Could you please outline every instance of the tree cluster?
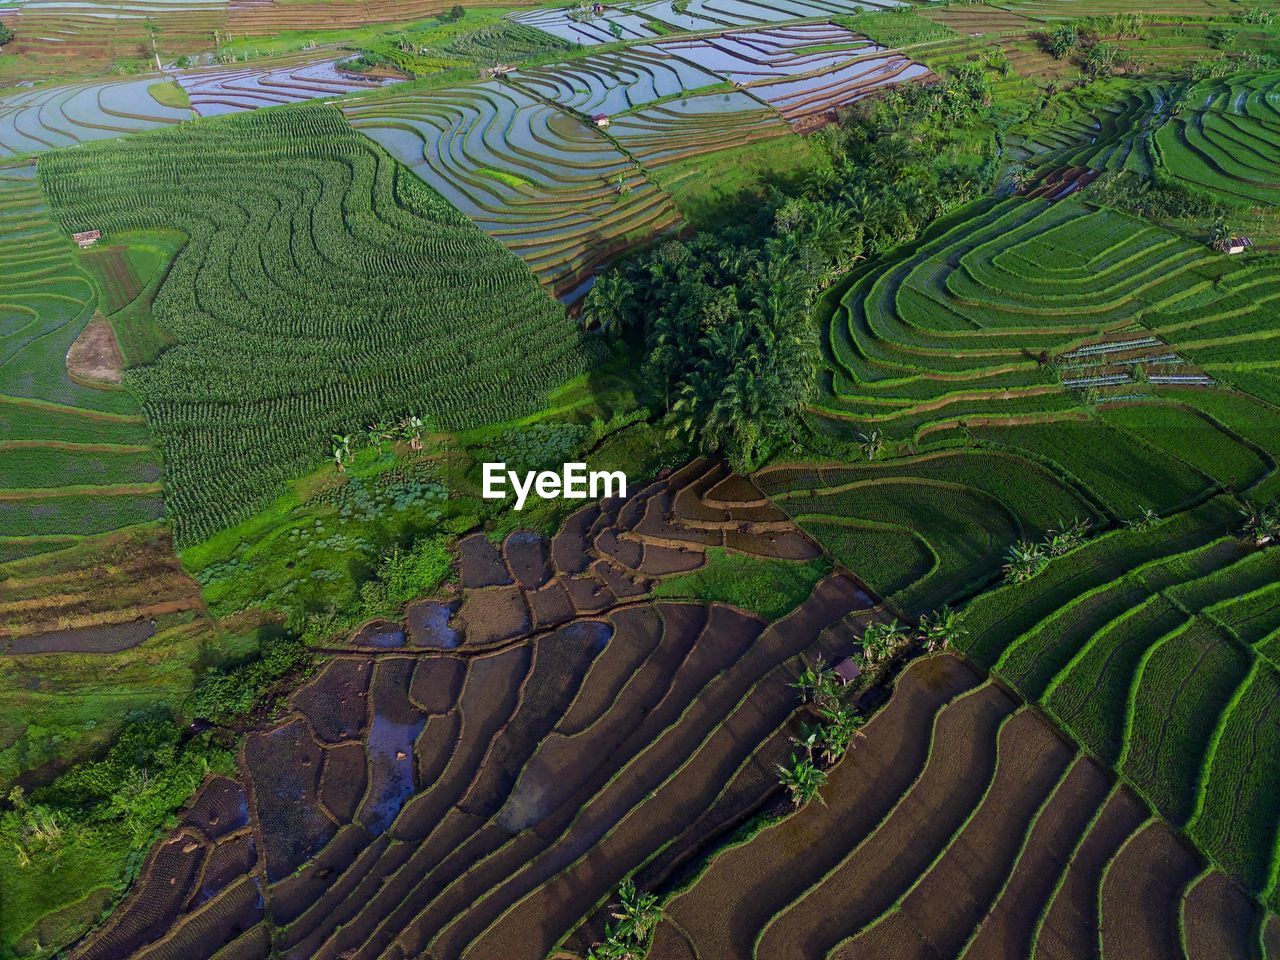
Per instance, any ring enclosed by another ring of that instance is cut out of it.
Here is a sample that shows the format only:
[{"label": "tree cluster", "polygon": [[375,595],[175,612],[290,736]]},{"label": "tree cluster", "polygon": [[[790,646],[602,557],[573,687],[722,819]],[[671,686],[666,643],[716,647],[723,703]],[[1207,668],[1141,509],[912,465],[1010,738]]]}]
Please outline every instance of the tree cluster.
[{"label": "tree cluster", "polygon": [[798,195],[773,197],[771,221],[763,231],[735,230],[669,242],[601,276],[583,303],[582,319],[587,326],[630,338],[642,347],[647,372],[677,430],[689,435],[704,452],[724,454],[737,471],[751,471],[795,437],[797,420],[812,396],[819,345],[810,313],[819,292],[864,256],[882,252],[915,237],[928,222],[976,195],[984,172],[948,159],[938,145],[952,132],[981,117],[991,102],[988,77],[980,64],[968,64],[949,78],[931,85],[905,84],[847,112],[817,135],[829,160]]}]

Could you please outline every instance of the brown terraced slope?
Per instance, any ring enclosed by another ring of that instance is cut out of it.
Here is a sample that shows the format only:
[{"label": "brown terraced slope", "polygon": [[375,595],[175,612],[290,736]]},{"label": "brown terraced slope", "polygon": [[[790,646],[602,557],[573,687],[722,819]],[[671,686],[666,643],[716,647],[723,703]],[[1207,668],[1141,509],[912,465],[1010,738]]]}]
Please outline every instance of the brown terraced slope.
[{"label": "brown terraced slope", "polygon": [[461,541],[461,597],[410,604],[403,620],[366,623],[292,696],[281,716],[247,736],[236,777],[208,780],[175,831],[152,851],[133,896],[72,955],[78,958],[399,958],[515,960],[583,956],[602,935],[605,906],[626,877],[668,899],[651,960],[935,958],[1256,958],[1278,931],[1240,889],[1206,864],[1130,791],[1062,736],[1038,711],[951,653],[915,661],[815,802],[735,844],[727,842],[758,813],[785,814],[775,768],[793,749],[802,658],[845,656],[868,621],[888,614],[845,572],[830,573],[795,610],[772,623],[725,603],[654,599],[658,582],[704,564],[709,546],[803,562],[818,549],[748,482],[701,461],[630,497],[584,508],[551,540],[519,531],[497,546],[479,534]]}]

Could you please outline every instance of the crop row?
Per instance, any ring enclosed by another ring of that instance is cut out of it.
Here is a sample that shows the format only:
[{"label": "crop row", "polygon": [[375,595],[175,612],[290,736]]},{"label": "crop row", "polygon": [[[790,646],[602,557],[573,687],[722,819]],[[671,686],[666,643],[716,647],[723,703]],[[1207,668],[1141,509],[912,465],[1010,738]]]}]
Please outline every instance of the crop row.
[{"label": "crop row", "polygon": [[11,316],[0,342],[0,508],[6,517],[1,532],[6,560],[68,544],[69,539],[154,519],[164,512],[158,488],[160,466],[135,402],[127,393],[83,387],[68,376],[65,357],[92,314],[96,298],[94,286],[78,262],[74,246],[52,223],[31,166],[0,168],[0,306]]},{"label": "crop row", "polygon": [[164,455],[167,492],[179,542],[193,543],[269,500],[283,482],[315,466],[327,450],[328,436],[411,411],[444,428],[503,418],[536,403],[546,390],[583,369],[589,355],[563,315],[516,260],[349,126],[333,107],[319,104],[251,114],[46,156],[40,168],[43,181],[66,230],[99,228],[109,233],[182,228],[192,240],[177,256],[154,302],[154,317],[177,345],[130,376]]},{"label": "crop row", "polygon": [[1083,956],[1101,948],[1103,956],[1151,957],[1180,955],[1184,936],[1194,959],[1253,956],[1253,930],[1263,915],[1240,890],[1181,846],[1171,829],[1150,817],[1131,789],[1112,783],[1104,769],[1066,744],[1042,715],[976,675],[956,658],[945,655],[916,662],[900,678],[891,701],[869,724],[859,745],[835,771],[823,792],[825,806],[811,805],[715,858],[697,881],[670,901],[649,956],[662,960],[699,956],[771,958],[881,958],[932,954],[958,957]]},{"label": "crop row", "polygon": [[[624,876],[638,872],[655,885],[721,832],[750,816],[777,791],[772,765],[786,756],[801,657],[835,653],[851,634],[828,632],[872,615],[870,600],[847,575],[829,575],[790,613],[773,624],[724,603],[647,599],[656,578],[702,564],[709,547],[731,542],[744,552],[816,551],[750,486],[703,462],[632,496],[583,508],[550,543],[528,533],[512,534],[498,551],[482,534],[461,543],[462,596],[436,627],[421,622],[441,600],[416,603],[395,638],[387,622],[376,623],[379,647],[361,651],[374,632],[363,630],[293,695],[279,720],[247,734],[237,783],[218,777],[207,782],[171,836],[154,848],[134,896],[75,956],[88,959],[120,956],[207,958],[238,936],[235,955],[309,958],[390,954],[542,959],[565,937],[584,950],[599,906]],[[263,860],[257,911],[242,902],[238,886],[256,864],[230,858],[229,843],[248,834]],[[531,612],[511,636],[491,643],[492,612],[513,604]],[[549,594],[566,592],[574,601],[557,616]],[[464,634],[443,645],[443,623]],[[749,517],[768,529],[750,533]],[[210,913],[224,921],[208,930]]]}]

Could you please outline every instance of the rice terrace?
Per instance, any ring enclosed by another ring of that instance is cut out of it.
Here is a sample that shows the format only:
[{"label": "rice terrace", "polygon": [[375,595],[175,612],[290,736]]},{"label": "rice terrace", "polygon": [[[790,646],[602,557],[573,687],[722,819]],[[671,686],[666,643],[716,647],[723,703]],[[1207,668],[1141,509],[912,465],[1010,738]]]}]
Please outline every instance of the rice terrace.
[{"label": "rice terrace", "polygon": [[0,0],[0,960],[1280,960],[1280,1],[1263,0],[651,0]]}]

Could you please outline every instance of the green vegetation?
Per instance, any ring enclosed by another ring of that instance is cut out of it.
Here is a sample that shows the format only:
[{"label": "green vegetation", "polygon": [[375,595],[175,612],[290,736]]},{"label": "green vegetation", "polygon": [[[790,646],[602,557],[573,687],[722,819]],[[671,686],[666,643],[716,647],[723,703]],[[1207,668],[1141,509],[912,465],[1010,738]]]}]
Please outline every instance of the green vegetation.
[{"label": "green vegetation", "polygon": [[[113,232],[179,228],[191,238],[171,267],[153,305],[154,322],[177,343],[153,364],[130,372],[128,384],[139,394],[164,456],[166,492],[178,542],[191,545],[270,503],[284,483],[324,459],[329,437],[416,412],[434,427],[453,428],[498,420],[533,408],[551,388],[581,371],[591,357],[554,304],[515,259],[321,103],[195,123],[148,136],[49,154],[41,163],[42,179],[66,229],[94,226]],[[250,213],[279,203],[288,211],[267,218]],[[517,363],[524,374],[514,383],[509,373]]]},{"label": "green vegetation", "polygon": [[851,16],[835,17],[834,21],[859,34],[865,35],[878,44],[886,47],[897,48],[956,37],[956,32],[946,26],[921,16],[915,8],[908,7],[871,12],[864,12]]},{"label": "green vegetation", "polygon": [[160,81],[149,85],[146,90],[157,102],[164,106],[176,108],[190,108],[190,101],[185,90],[175,81]]},{"label": "green vegetation", "polygon": [[746,609],[769,621],[781,618],[810,595],[814,586],[829,570],[829,564],[822,560],[800,562],[735,553],[722,548],[710,548],[707,553],[707,564],[694,571],[663,580],[655,590],[655,597],[670,599],[688,598],[729,603]]},{"label": "green vegetation", "polygon": [[0,530],[3,559],[11,559],[70,544],[80,537],[157,519],[165,512],[159,492],[159,460],[150,443],[137,401],[127,392],[86,387],[69,376],[65,356],[92,316],[96,301],[95,286],[73,244],[55,228],[30,166],[0,168],[0,305],[13,325],[6,325],[0,354],[0,498],[6,518]]}]

